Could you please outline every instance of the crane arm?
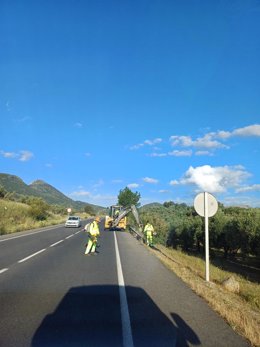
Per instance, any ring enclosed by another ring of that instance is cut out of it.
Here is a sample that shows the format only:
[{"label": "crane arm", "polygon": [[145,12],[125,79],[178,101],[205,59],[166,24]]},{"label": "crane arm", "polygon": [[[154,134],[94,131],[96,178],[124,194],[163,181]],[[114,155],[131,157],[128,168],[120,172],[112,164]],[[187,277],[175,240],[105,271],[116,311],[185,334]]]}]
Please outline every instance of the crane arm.
[{"label": "crane arm", "polygon": [[131,207],[129,207],[123,210],[112,223],[112,227],[114,227],[118,226],[119,223],[121,219],[122,219],[130,212],[132,212],[138,226],[140,232],[142,233],[142,225],[140,221],[139,215],[137,209],[135,205],[131,205]]},{"label": "crane arm", "polygon": [[112,223],[112,227],[116,227],[119,224],[120,220],[124,218],[124,217],[132,210],[128,208],[120,212],[118,216],[116,218]]}]

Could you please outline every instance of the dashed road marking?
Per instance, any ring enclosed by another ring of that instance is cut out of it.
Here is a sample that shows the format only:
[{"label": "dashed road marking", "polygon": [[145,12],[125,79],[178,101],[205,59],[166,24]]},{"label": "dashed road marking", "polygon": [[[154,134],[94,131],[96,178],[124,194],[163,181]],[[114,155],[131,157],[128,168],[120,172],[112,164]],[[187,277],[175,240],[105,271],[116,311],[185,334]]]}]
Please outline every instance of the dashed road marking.
[{"label": "dashed road marking", "polygon": [[[39,254],[45,251],[47,249],[45,248],[32,254],[18,261],[17,263],[22,263]],[[62,239],[50,245],[49,247],[53,247],[65,241]],[[81,230],[77,232],[66,237],[65,239],[68,239],[81,232]],[[2,268],[4,269],[0,269],[0,275],[10,269],[8,268]],[[18,238],[19,236],[15,237],[13,238]],[[5,241],[7,240],[3,240],[1,241]],[[24,236],[26,236],[25,234]],[[20,237],[22,237],[21,235]]]},{"label": "dashed road marking", "polygon": [[32,254],[29,256],[18,261],[18,263],[20,263],[24,262],[33,257],[45,251],[46,249],[47,248],[43,249],[33,254]]},{"label": "dashed road marking", "polygon": [[49,246],[49,247],[53,247],[56,246],[56,245],[61,243],[65,241],[64,240],[60,240],[60,241],[54,243]]},{"label": "dashed road marking", "polygon": [[64,239],[68,239],[74,236],[74,234],[68,236]]}]

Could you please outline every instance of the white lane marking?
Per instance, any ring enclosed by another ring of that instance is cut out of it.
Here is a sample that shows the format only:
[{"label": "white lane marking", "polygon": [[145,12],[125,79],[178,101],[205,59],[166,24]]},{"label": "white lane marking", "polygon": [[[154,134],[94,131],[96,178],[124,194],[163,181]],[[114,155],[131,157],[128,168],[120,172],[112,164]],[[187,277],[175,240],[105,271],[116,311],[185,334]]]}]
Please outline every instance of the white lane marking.
[{"label": "white lane marking", "polygon": [[61,240],[57,242],[50,245],[49,247],[53,247],[60,243],[64,242],[64,240]]},{"label": "white lane marking", "polygon": [[74,234],[68,236],[64,239],[68,239],[74,236]]},{"label": "white lane marking", "polygon": [[117,240],[115,231],[114,230],[115,249],[116,253],[117,271],[118,275],[119,291],[120,299],[121,317],[122,325],[123,343],[123,347],[134,347],[132,334],[131,325],[128,307],[127,299],[126,295],[124,279],[122,269],[120,257]]},{"label": "white lane marking", "polygon": [[16,236],[1,240],[0,241],[1,242],[9,241],[15,239],[23,237],[30,236],[40,233],[47,231],[52,230],[56,228],[57,228],[59,227],[55,227],[51,228],[38,231],[32,232],[28,234],[20,235]]},{"label": "white lane marking", "polygon": [[4,268],[0,270],[0,274],[4,273],[4,272],[8,271],[8,268]]},{"label": "white lane marking", "polygon": [[82,230],[78,231],[75,233],[75,235],[81,232]]},{"label": "white lane marking", "polygon": [[39,251],[33,254],[32,254],[29,256],[18,261],[18,263],[21,263],[28,260],[29,259],[45,251],[47,249],[43,249]]}]

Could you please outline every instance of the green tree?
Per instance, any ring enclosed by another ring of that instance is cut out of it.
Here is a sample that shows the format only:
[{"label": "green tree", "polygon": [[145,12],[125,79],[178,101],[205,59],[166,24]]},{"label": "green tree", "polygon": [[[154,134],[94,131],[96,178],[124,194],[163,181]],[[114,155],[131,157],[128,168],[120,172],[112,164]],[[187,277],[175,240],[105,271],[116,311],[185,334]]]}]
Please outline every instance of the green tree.
[{"label": "green tree", "polygon": [[7,192],[3,186],[1,184],[0,187],[0,198],[4,198],[7,193]]},{"label": "green tree", "polygon": [[29,197],[27,201],[28,205],[30,205],[31,208],[30,213],[32,217],[36,220],[40,221],[42,220],[46,220],[48,216],[49,205],[41,198],[35,197]]},{"label": "green tree", "polygon": [[167,208],[168,208],[175,205],[173,201],[167,201],[163,203],[163,206]]},{"label": "green tree", "polygon": [[95,215],[95,212],[92,206],[90,205],[86,205],[84,208],[84,212],[90,215]]},{"label": "green tree", "polygon": [[133,193],[128,187],[124,188],[126,189],[120,190],[118,197],[118,204],[124,207],[128,207],[132,205],[138,206],[140,205],[139,201],[141,196],[140,197],[140,193],[137,192]]}]

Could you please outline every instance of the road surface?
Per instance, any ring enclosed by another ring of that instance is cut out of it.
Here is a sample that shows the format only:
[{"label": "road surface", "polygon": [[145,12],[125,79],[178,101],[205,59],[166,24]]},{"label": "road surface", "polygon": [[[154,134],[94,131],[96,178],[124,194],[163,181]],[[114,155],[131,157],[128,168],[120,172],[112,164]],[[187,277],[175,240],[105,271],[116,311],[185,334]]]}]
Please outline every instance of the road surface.
[{"label": "road surface", "polygon": [[0,347],[11,347],[87,346],[94,347],[141,347],[146,346],[175,347],[194,346],[239,347],[248,346],[247,342],[235,332],[173,273],[169,270],[137,240],[127,232],[101,231],[100,246],[97,255],[84,256],[84,246],[86,242],[86,234],[79,229],[58,226],[32,232],[0,237]]}]

